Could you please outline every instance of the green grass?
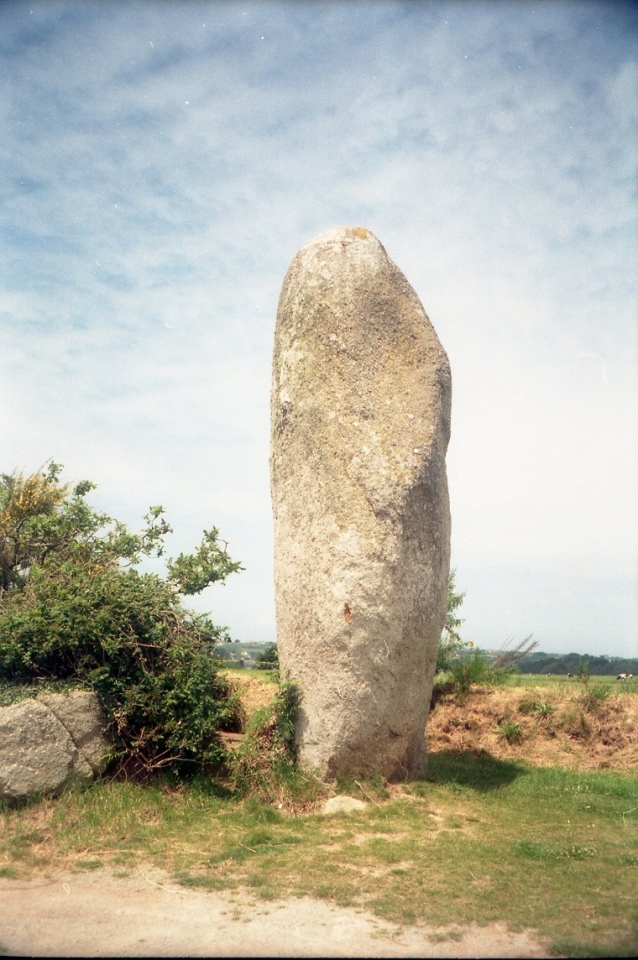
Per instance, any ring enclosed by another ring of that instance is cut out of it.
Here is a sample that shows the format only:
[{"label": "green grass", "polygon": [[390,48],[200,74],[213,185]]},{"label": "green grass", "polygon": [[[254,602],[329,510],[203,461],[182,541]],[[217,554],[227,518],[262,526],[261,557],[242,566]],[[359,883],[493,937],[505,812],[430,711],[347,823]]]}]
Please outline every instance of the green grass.
[{"label": "green grass", "polygon": [[363,906],[386,920],[404,924],[419,921],[444,928],[501,921],[514,930],[535,929],[550,949],[576,956],[631,955],[638,946],[638,780],[615,772],[583,773],[496,760],[489,755],[437,753],[430,756],[428,778],[405,787],[403,796],[391,800],[382,782],[357,780],[339,786],[369,801],[365,811],[328,817],[315,814],[288,816],[275,806],[244,800],[205,779],[183,786],[160,780],[153,786],[107,781],[18,809],[4,809],[0,834],[0,861],[5,875],[23,878],[71,865],[80,870],[96,869],[101,864],[131,872],[149,860],[188,887],[229,890],[243,885],[263,900],[285,895],[318,897],[340,904]]},{"label": "green grass", "polygon": [[[570,679],[564,674],[559,674],[547,676],[546,674],[524,674],[514,673],[506,676],[504,685],[519,687],[534,687],[541,686],[560,690],[571,691],[584,689],[585,685],[575,676]],[[594,686],[601,686],[610,687],[612,693],[638,694],[638,679],[618,681],[615,675],[591,675],[588,682],[590,689]]]},{"label": "green grass", "polygon": [[519,724],[510,719],[505,719],[497,729],[498,736],[512,744],[521,742],[523,738],[523,732]]}]

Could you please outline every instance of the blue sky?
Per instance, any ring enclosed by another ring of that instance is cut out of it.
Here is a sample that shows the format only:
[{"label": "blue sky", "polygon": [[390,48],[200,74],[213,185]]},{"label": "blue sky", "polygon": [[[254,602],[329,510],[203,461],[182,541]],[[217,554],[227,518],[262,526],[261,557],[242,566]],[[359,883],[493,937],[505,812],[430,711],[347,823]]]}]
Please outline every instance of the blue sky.
[{"label": "blue sky", "polygon": [[0,10],[0,170],[2,177],[0,289],[0,470],[34,470],[52,456],[70,479],[90,478],[100,485],[92,502],[135,526],[150,504],[163,503],[174,529],[170,552],[194,548],[203,528],[216,525],[246,569],[196,601],[241,640],[275,639],[268,459],[270,371],[277,300],[284,275],[297,248],[328,227],[354,223],[372,229],[415,288],[451,359],[454,386],[452,432],[448,463],[453,523],[452,550],[458,585],[465,590],[465,636],[486,648],[532,633],[542,649],[638,656],[638,519],[636,131],[638,9],[633,4],[555,0],[516,2],[234,2],[4,2]]}]

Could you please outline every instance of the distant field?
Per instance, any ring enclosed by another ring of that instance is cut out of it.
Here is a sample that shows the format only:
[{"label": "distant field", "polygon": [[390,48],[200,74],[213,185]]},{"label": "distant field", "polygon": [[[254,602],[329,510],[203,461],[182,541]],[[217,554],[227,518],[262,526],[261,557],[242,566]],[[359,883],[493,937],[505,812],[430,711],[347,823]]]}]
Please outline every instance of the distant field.
[{"label": "distant field", "polygon": [[[577,695],[584,692],[584,684],[575,676],[569,679],[566,675],[526,674],[515,673],[506,677],[504,683],[505,687],[522,688],[543,687],[558,693],[571,693]],[[613,694],[638,694],[638,678],[622,681],[617,681],[616,676],[604,675],[592,675],[588,681],[588,688],[604,686]],[[256,678],[260,682],[272,682],[272,671],[246,668],[225,660],[222,670]]]},{"label": "distant field", "polygon": [[265,670],[248,668],[243,667],[236,663],[225,661],[220,668],[222,673],[229,673],[242,675],[246,677],[254,678],[257,683],[273,683],[273,671],[269,670]]},{"label": "distant field", "polygon": [[[537,686],[563,687],[567,689],[573,688],[577,690],[583,687],[583,682],[576,677],[569,678],[564,674],[513,674],[506,679],[507,685],[524,687]],[[638,693],[638,679],[618,681],[615,675],[592,675],[588,682],[590,687],[594,685],[609,685],[619,693]]]}]

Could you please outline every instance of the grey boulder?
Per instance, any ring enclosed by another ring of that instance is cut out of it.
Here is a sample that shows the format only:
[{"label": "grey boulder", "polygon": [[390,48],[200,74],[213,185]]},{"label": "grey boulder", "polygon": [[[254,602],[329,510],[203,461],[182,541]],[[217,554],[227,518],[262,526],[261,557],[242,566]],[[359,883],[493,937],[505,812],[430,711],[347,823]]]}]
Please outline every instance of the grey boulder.
[{"label": "grey boulder", "polygon": [[91,693],[78,692],[67,695],[51,694],[38,699],[28,699],[0,709],[0,799],[20,800],[39,795],[57,795],[77,779],[92,780],[106,768],[109,744],[102,733],[103,722],[96,696]]},{"label": "grey boulder", "polygon": [[366,805],[363,801],[344,795],[338,795],[329,799],[322,808],[321,812],[325,815],[331,815],[341,813],[348,813],[361,811],[366,809]]}]

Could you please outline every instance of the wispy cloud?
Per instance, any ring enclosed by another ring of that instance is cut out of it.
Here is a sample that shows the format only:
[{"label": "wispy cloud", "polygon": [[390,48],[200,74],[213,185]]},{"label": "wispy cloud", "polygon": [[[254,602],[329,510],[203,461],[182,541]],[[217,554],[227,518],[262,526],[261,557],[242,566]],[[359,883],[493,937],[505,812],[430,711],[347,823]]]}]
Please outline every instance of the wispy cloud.
[{"label": "wispy cloud", "polygon": [[[202,526],[215,522],[249,569],[209,602],[240,635],[273,638],[268,451],[269,380],[274,319],[281,280],[296,249],[325,227],[354,221],[373,229],[419,293],[451,358],[455,385],[453,436],[449,460],[458,579],[468,591],[469,631],[480,643],[497,642],[510,632],[533,631],[546,646],[632,647],[638,617],[629,582],[635,571],[637,237],[635,221],[636,11],[631,4],[551,2],[305,3],[53,3],[8,4],[3,14],[0,168],[4,181],[2,293],[0,297],[0,441],[5,469],[36,466],[52,454],[73,474],[97,479],[104,505],[132,520],[152,502],[166,502],[177,527],[176,550],[193,545]],[[512,570],[517,585],[552,576],[563,585],[564,613],[554,626],[520,600],[509,611],[489,601],[489,571]],[[626,634],[592,628],[583,590],[609,615],[624,603]],[[601,570],[626,584],[620,602]]]}]

